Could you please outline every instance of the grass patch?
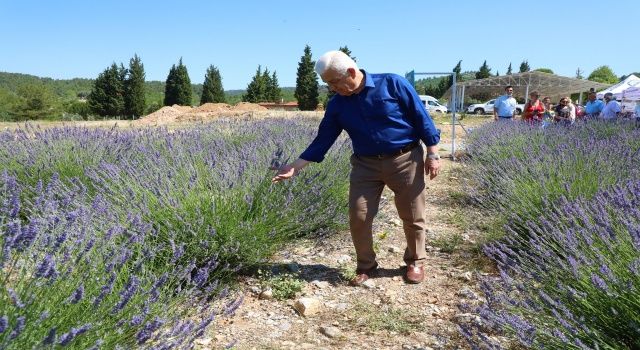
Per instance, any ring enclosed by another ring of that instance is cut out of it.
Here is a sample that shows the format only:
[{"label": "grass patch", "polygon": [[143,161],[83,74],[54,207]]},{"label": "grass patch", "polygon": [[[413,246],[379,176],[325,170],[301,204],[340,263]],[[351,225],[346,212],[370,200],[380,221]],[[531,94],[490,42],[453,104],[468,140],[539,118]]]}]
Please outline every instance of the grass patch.
[{"label": "grass patch", "polygon": [[353,314],[358,316],[354,321],[357,326],[371,332],[388,331],[407,335],[421,329],[421,323],[422,316],[416,312],[411,310],[405,310],[388,306],[390,305],[378,306],[362,302],[357,302],[353,309]]}]

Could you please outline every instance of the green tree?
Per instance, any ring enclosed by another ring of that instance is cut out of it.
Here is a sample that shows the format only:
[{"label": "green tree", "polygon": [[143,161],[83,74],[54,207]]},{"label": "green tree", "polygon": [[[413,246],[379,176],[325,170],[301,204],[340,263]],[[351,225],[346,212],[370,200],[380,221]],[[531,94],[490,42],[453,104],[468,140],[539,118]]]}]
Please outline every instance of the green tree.
[{"label": "green tree", "polygon": [[257,103],[264,101],[266,86],[263,72],[262,71],[261,66],[259,66],[256,73],[253,77],[251,82],[247,85],[246,93],[242,97],[242,101],[246,102]]},{"label": "green tree", "polygon": [[98,115],[103,116],[108,116],[113,117],[123,115],[124,111],[124,80],[126,71],[122,65],[118,67],[115,62],[111,66],[103,71],[94,82],[94,86],[88,97],[88,102],[92,111]]},{"label": "green tree", "polygon": [[545,73],[554,74],[554,71],[548,68],[538,68],[533,71],[536,71]]},{"label": "green tree", "polygon": [[487,64],[486,59],[481,67],[480,67],[478,72],[476,72],[476,79],[480,79],[487,78],[491,76],[491,70]]},{"label": "green tree", "polygon": [[597,68],[588,76],[587,80],[608,84],[613,84],[619,82],[618,78],[609,66],[604,65]]},{"label": "green tree", "polygon": [[183,106],[191,106],[192,102],[192,87],[186,66],[182,62],[182,58],[180,58],[178,66],[173,65],[166,80],[164,104],[166,106],[170,106],[175,104]]},{"label": "green tree", "polygon": [[226,101],[224,91],[222,84],[221,77],[219,70],[214,66],[210,65],[206,72],[200,104],[209,103],[223,103]]},{"label": "green tree", "polygon": [[512,75],[512,66],[511,62],[510,62],[508,67],[506,75]]},{"label": "green tree", "polygon": [[125,93],[124,98],[124,106],[125,104],[124,114],[128,117],[134,119],[138,118],[144,114],[146,101],[145,100],[145,75],[144,66],[141,61],[140,57],[136,55],[130,59],[126,80],[124,82]]},{"label": "green tree", "polygon": [[19,98],[19,102],[14,111],[17,120],[31,120],[45,118],[58,112],[56,107],[56,98],[53,92],[44,84],[40,82],[35,83],[28,83],[23,85],[18,88],[17,95]]},{"label": "green tree", "polygon": [[306,45],[304,50],[304,54],[301,58],[297,70],[296,87],[294,95],[298,102],[298,106],[300,110],[314,110],[318,107],[319,99],[318,84],[317,75],[314,69],[315,62],[313,61],[310,47]]},{"label": "green tree", "polygon": [[279,84],[277,76],[276,71],[274,71],[271,76],[269,80],[268,84],[266,88],[266,94],[267,100],[272,101],[270,102],[278,103],[281,101],[282,97],[282,91],[280,87],[279,88]]},{"label": "green tree", "polygon": [[519,72],[522,73],[530,71],[530,67],[527,60],[523,60],[523,61],[520,66]]}]

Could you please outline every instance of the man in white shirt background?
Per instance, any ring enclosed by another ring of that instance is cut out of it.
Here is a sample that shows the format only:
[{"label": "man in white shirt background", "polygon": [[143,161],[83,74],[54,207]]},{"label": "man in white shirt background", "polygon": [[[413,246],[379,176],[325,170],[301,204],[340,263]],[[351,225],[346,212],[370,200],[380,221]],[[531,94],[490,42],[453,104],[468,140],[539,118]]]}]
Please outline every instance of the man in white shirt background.
[{"label": "man in white shirt background", "polygon": [[604,96],[605,104],[604,108],[602,110],[601,115],[602,119],[607,120],[615,120],[621,112],[621,108],[619,103],[613,98],[613,94],[611,92],[607,92]]},{"label": "man in white shirt background", "polygon": [[513,87],[510,85],[505,88],[505,94],[499,97],[495,100],[493,113],[494,115],[494,120],[512,120],[516,113],[516,108],[517,102],[513,96]]}]

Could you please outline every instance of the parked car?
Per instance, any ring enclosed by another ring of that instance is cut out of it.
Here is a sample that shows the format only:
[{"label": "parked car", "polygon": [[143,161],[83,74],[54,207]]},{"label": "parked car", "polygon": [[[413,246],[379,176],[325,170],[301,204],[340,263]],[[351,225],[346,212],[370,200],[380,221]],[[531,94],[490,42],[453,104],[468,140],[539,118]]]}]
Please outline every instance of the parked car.
[{"label": "parked car", "polygon": [[437,99],[431,96],[427,95],[419,95],[420,98],[423,103],[428,111],[431,112],[447,113],[448,112],[448,108],[440,103]]},{"label": "parked car", "polygon": [[[467,107],[467,113],[484,114],[492,114],[494,109],[495,98],[484,103],[477,104],[473,104]],[[516,104],[516,115],[520,115],[524,109],[524,104]]]}]

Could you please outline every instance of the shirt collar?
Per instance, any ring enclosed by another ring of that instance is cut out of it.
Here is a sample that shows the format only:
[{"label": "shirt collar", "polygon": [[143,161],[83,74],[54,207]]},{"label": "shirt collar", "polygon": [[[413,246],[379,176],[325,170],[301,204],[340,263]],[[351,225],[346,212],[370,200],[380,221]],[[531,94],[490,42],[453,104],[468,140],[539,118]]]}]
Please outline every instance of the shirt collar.
[{"label": "shirt collar", "polygon": [[375,87],[375,83],[374,83],[373,79],[370,74],[368,74],[365,70],[361,69],[359,70],[363,73],[365,81],[365,87]]}]

